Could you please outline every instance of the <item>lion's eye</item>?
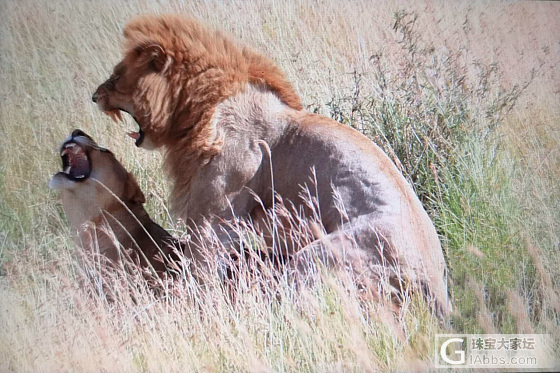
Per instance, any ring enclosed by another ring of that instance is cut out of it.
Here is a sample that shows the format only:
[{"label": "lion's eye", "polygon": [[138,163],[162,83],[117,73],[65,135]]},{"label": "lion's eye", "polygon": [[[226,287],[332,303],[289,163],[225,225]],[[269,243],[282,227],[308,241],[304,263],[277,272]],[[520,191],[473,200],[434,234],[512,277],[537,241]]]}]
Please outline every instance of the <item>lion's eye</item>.
[{"label": "lion's eye", "polygon": [[115,89],[115,86],[118,81],[120,78],[120,76],[118,75],[114,75],[114,74],[109,77],[107,84],[108,82],[108,87],[110,87],[110,89]]}]

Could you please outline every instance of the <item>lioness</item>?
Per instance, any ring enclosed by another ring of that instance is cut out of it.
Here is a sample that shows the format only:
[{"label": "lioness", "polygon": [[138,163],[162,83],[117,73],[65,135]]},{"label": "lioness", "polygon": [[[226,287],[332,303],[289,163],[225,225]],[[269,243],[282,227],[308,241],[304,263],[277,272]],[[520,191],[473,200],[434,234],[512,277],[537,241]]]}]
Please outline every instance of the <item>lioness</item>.
[{"label": "lioness", "polygon": [[[240,48],[221,33],[208,30],[193,20],[175,16],[145,16],[131,21],[124,29],[124,57],[108,80],[99,86],[92,98],[102,110],[114,118],[123,111],[132,115],[139,127],[139,131],[130,134],[137,146],[166,149],[165,167],[173,182],[172,209],[192,227],[205,224],[220,232],[223,224],[235,216],[249,217],[252,211],[272,208],[276,194],[293,206],[293,212],[319,216],[324,232],[314,243],[294,253],[295,260],[316,256],[328,264],[349,263],[357,271],[362,271],[375,279],[385,275],[397,287],[402,286],[402,279],[436,301],[438,310],[443,314],[448,312],[444,257],[434,226],[411,187],[383,151],[360,133],[331,119],[303,111],[299,97],[280,71],[267,59],[247,48]],[[309,188],[319,211],[313,213],[302,197],[302,188]]]},{"label": "lioness", "polygon": [[74,130],[70,136],[63,142],[60,149],[63,171],[54,175],[49,182],[49,188],[61,191],[60,195],[64,211],[68,218],[77,244],[87,250],[97,251],[115,263],[132,248],[132,259],[139,261],[142,266],[150,266],[161,275],[166,269],[166,262],[174,258],[174,248],[181,249],[178,241],[156,223],[152,221],[143,207],[145,198],[132,174],[125,169],[110,151],[98,146],[92,138],[80,130]]}]

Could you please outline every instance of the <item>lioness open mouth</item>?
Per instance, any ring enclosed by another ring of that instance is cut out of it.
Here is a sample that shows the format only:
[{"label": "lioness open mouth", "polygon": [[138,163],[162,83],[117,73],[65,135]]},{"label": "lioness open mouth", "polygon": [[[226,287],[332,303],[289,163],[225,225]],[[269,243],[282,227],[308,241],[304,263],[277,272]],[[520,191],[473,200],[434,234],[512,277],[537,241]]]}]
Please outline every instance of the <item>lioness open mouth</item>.
[{"label": "lioness open mouth", "polygon": [[118,121],[122,121],[122,116],[121,112],[124,112],[132,116],[139,128],[138,132],[127,132],[128,136],[135,140],[135,146],[140,147],[144,139],[144,131],[140,127],[137,120],[134,116],[123,109],[113,109],[115,110],[105,111],[103,112],[110,117],[114,122],[118,123]]},{"label": "lioness open mouth", "polygon": [[63,166],[63,172],[67,178],[73,181],[82,181],[88,178],[91,172],[91,162],[84,148],[76,142],[71,140],[63,145],[63,148],[60,154]]},{"label": "lioness open mouth", "polygon": [[90,176],[92,167],[90,158],[89,158],[87,146],[93,140],[83,132],[76,130],[68,140],[61,145],[60,156],[62,160],[63,173],[67,179],[74,181],[84,181]]},{"label": "lioness open mouth", "polygon": [[56,174],[64,177],[69,180],[75,182],[81,182],[86,180],[90,177],[92,170],[92,162],[90,156],[90,150],[97,150],[107,152],[107,150],[98,146],[96,142],[91,137],[80,130],[76,129],[72,133],[63,143],[61,146],[59,154],[61,158],[63,171]]}]

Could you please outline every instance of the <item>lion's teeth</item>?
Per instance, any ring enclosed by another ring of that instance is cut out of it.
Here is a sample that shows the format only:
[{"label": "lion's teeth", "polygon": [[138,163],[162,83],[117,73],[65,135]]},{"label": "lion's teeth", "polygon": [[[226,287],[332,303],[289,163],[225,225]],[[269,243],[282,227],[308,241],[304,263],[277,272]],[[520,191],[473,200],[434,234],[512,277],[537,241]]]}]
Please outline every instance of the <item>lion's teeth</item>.
[{"label": "lion's teeth", "polygon": [[60,153],[60,155],[61,157],[67,154],[68,152],[68,150],[66,149],[64,150]]},{"label": "lion's teeth", "polygon": [[85,175],[76,175],[75,178],[80,178],[80,179],[85,177]]},{"label": "lion's teeth", "polygon": [[118,123],[119,120],[122,121],[122,118],[121,111],[116,109],[117,110],[105,111],[103,112],[110,117],[114,122]]},{"label": "lion's teeth", "polygon": [[115,120],[113,111],[105,111],[105,114],[109,116],[114,122]]},{"label": "lion's teeth", "polygon": [[69,174],[71,169],[71,166],[67,166],[65,170],[64,169],[64,173]]},{"label": "lion's teeth", "polygon": [[69,143],[65,145],[65,149],[72,148],[76,146],[76,144],[74,143]]}]

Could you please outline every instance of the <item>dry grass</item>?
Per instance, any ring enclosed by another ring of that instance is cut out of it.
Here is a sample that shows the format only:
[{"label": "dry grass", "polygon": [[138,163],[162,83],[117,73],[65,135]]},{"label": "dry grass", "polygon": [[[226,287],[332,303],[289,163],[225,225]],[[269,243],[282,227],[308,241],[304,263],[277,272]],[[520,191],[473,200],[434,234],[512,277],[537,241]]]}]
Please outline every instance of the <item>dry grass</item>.
[{"label": "dry grass", "polygon": [[[558,248],[560,244],[560,155],[559,69],[560,4],[552,2],[385,2],[373,5],[368,1],[337,2],[289,1],[174,2],[164,5],[151,0],[121,3],[104,0],[76,2],[26,0],[0,2],[0,272],[0,371],[336,371],[423,370],[431,367],[434,334],[441,331],[474,332],[484,331],[549,333],[560,339]],[[278,302],[259,290],[252,274],[242,274],[241,293],[234,303],[215,279],[211,291],[197,287],[185,277],[163,297],[154,297],[142,281],[119,274],[107,276],[77,262],[66,221],[46,182],[58,168],[57,147],[73,128],[81,128],[103,145],[114,150],[128,169],[134,172],[148,199],[148,210],[154,219],[179,235],[182,231],[166,211],[168,191],[159,154],[139,150],[125,139],[124,131],[98,112],[89,97],[120,57],[118,42],[124,23],[135,14],[184,11],[229,32],[273,58],[294,83],[308,109],[330,115],[365,132],[384,147],[414,184],[440,232],[450,270],[451,291],[456,310],[449,325],[438,325],[421,300],[411,299],[395,323],[389,311],[372,301],[362,302],[351,282],[329,274],[306,292],[295,293],[288,282],[279,281],[276,291],[284,301]],[[111,302],[99,291],[101,279],[117,294]],[[77,287],[78,279],[97,279],[92,286]]]}]

